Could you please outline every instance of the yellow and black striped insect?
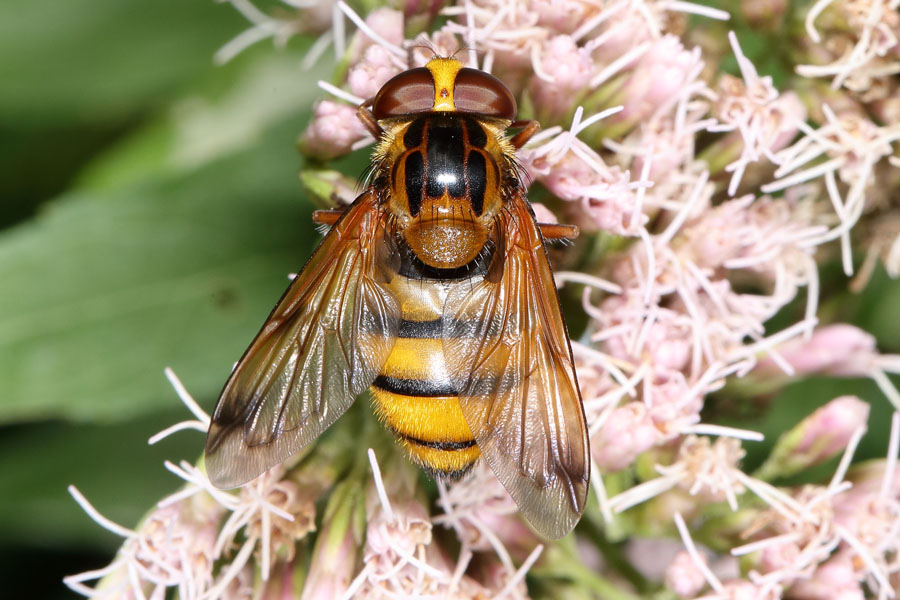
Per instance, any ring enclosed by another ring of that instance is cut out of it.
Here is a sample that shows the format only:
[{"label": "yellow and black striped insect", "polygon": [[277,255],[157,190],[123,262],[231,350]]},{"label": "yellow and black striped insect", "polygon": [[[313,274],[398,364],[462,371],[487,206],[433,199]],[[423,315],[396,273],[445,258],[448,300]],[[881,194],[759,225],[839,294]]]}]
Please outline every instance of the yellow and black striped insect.
[{"label": "yellow and black striped insect", "polygon": [[206,466],[211,482],[221,488],[240,486],[301,449],[335,421],[367,387],[371,389],[377,414],[417,463],[438,477],[459,478],[482,456],[537,532],[553,539],[570,532],[584,510],[589,478],[589,443],[572,354],[543,239],[576,236],[576,227],[538,224],[527,200],[514,154],[538,129],[538,123],[516,121],[516,99],[497,78],[452,59],[436,57],[426,65],[397,75],[357,111],[360,118],[378,140],[370,186],[344,211],[319,211],[315,220],[333,226],[286,292],[229,377],[214,412],[206,444]]}]

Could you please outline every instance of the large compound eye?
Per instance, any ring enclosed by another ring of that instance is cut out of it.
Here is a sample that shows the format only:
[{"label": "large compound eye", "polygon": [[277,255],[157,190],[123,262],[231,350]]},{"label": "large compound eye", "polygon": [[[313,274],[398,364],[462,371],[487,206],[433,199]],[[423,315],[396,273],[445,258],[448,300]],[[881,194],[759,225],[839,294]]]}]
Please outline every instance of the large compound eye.
[{"label": "large compound eye", "polygon": [[471,68],[461,68],[456,76],[453,97],[456,110],[462,112],[476,113],[510,120],[514,120],[517,112],[517,107],[515,99],[507,87],[497,78],[485,72]]},{"label": "large compound eye", "polygon": [[375,97],[371,109],[376,120],[408,114],[429,111],[433,109],[435,96],[433,75],[426,67],[419,67],[408,70],[397,75],[384,84]]}]

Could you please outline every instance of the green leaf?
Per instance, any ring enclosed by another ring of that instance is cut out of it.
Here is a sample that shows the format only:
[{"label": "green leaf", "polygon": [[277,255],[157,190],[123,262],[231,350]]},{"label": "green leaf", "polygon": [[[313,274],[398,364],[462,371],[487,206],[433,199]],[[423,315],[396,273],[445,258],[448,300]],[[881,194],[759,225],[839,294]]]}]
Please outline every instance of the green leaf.
[{"label": "green leaf", "polygon": [[[78,176],[77,186],[82,189],[108,190],[166,176],[188,173],[236,151],[259,144],[264,133],[286,118],[309,112],[315,100],[324,94],[314,82],[325,76],[330,66],[324,63],[309,71],[300,70],[298,53],[273,53],[265,47],[247,51],[225,67],[210,69],[210,75],[200,84],[177,100],[156,119],[110,149]],[[297,136],[302,127],[290,133]],[[307,45],[305,40],[300,40],[297,45]]]},{"label": "green leaf", "polygon": [[0,71],[3,81],[3,92],[0,96],[0,122],[19,129],[41,129],[73,123],[121,121],[142,108],[164,99],[173,91],[209,69],[215,49],[248,26],[233,9],[207,0],[77,0],[30,0],[26,2],[7,2],[0,4]]},{"label": "green leaf", "polygon": [[296,176],[300,160],[294,151],[294,138],[307,119],[299,116],[279,123],[250,148],[183,176],[111,191],[87,191],[66,196],[30,224],[8,231],[0,241],[0,276],[6,292],[0,297],[0,378],[5,384],[0,400],[0,422],[59,417],[82,419],[126,418],[173,403],[160,370],[169,364],[190,382],[190,389],[209,406],[230,370],[288,283],[287,274],[300,268],[317,240]]}]

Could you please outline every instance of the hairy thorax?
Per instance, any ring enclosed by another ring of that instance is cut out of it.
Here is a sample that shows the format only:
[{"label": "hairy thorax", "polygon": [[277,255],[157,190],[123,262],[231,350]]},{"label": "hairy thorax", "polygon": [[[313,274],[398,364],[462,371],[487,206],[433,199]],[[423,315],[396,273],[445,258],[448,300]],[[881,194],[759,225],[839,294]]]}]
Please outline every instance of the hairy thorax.
[{"label": "hairy thorax", "polygon": [[473,116],[458,113],[440,114],[431,113],[405,122],[397,127],[381,148],[391,167],[388,174],[390,194],[388,205],[398,232],[419,260],[426,265],[438,269],[455,269],[469,264],[478,257],[488,243],[495,218],[503,206],[501,184],[509,167],[504,159],[505,141],[497,124]]}]

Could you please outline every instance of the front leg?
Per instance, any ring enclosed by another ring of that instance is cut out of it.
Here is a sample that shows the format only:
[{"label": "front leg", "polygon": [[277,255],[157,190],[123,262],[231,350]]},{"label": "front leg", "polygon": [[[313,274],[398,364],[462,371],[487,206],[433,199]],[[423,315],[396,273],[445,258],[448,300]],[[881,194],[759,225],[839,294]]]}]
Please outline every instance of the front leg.
[{"label": "front leg", "polygon": [[530,139],[534,135],[540,130],[540,123],[535,120],[531,120],[527,121],[515,121],[509,126],[512,128],[522,127],[522,130],[511,138],[510,141],[514,148],[518,149],[525,145]]},{"label": "front leg", "polygon": [[357,117],[376,140],[380,140],[385,132],[378,123],[369,107],[373,101],[370,99],[365,102],[357,108]]}]

